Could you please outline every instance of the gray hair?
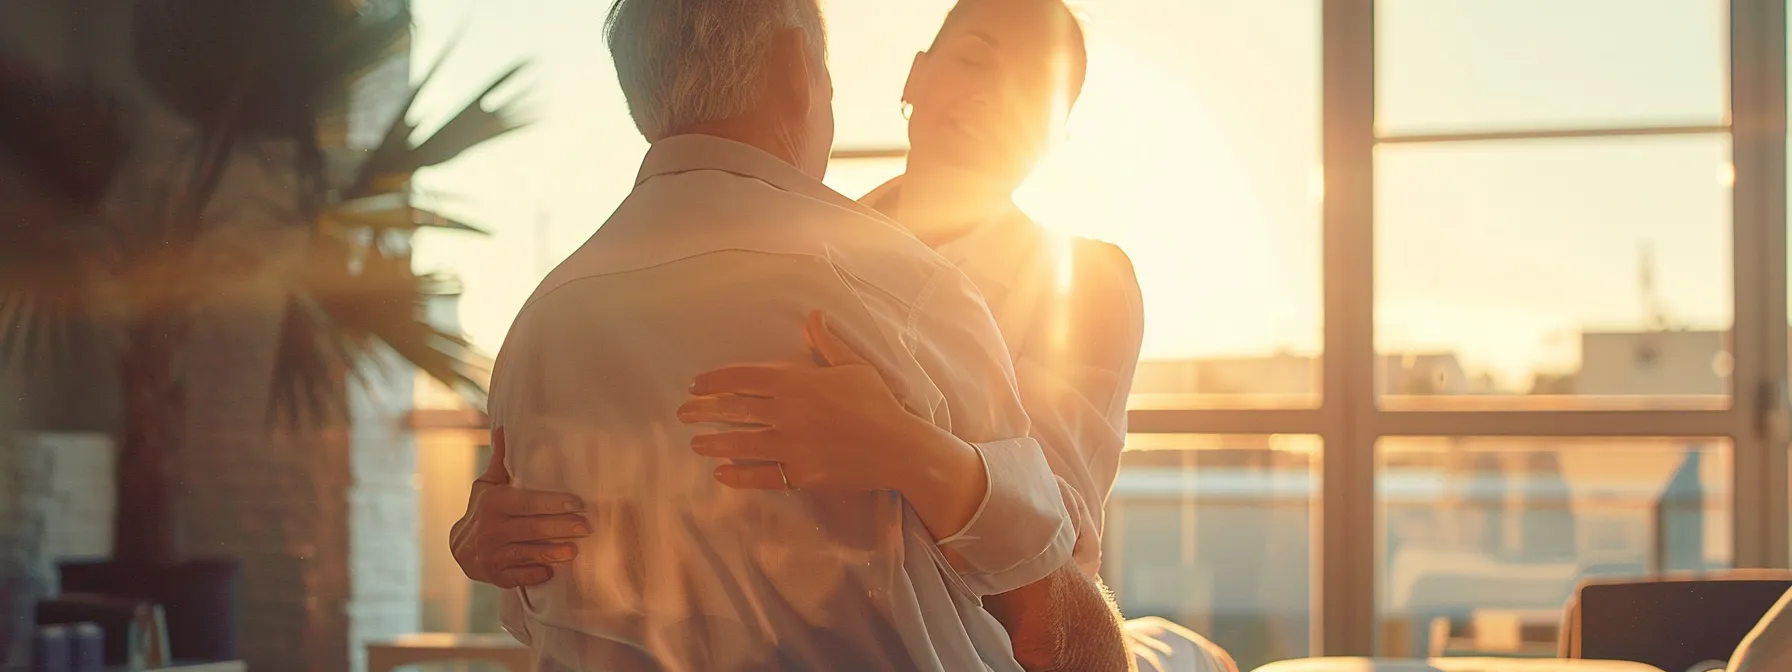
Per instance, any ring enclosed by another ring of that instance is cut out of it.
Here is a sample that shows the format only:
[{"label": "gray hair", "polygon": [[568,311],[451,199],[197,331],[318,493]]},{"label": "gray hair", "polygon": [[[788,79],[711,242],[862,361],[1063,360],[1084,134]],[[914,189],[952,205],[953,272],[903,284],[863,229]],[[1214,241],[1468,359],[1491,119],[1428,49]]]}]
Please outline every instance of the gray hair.
[{"label": "gray hair", "polygon": [[818,69],[824,66],[826,50],[823,20],[817,0],[617,0],[611,7],[605,26],[605,35],[629,109],[638,130],[648,138],[663,137],[675,129],[738,116],[757,104],[760,91],[757,85],[767,57],[767,45],[781,29],[800,28]]}]

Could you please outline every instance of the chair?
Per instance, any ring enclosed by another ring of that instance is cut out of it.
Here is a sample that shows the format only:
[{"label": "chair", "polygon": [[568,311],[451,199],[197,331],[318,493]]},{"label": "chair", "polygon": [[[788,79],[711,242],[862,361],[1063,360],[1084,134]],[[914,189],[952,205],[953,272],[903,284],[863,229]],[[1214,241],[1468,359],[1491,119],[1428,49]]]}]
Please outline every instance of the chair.
[{"label": "chair", "polygon": [[463,661],[491,662],[502,666],[510,672],[531,672],[533,663],[531,651],[508,634],[414,633],[391,639],[370,641],[366,644],[367,672],[390,672],[402,666],[434,662]]},{"label": "chair", "polygon": [[1564,658],[1621,660],[1645,663],[1668,671],[1679,671],[1708,660],[1726,660],[1780,597],[1792,588],[1792,572],[1773,570],[1736,570],[1715,573],[1674,575],[1638,580],[1594,580],[1581,584],[1565,610],[1562,646]]}]

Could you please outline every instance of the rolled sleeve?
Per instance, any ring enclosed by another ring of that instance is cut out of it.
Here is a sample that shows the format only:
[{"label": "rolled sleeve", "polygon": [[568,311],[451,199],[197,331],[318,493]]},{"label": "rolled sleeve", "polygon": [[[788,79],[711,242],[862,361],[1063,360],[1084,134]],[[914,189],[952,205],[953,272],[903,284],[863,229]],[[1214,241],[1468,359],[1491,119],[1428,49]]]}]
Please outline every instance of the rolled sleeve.
[{"label": "rolled sleeve", "polygon": [[1028,437],[972,444],[983,461],[988,478],[983,503],[963,529],[938,543],[971,591],[981,595],[1005,593],[1039,580],[1069,562],[1077,536],[1076,528],[1066,510],[1058,479],[1053,475],[1038,444]]}]

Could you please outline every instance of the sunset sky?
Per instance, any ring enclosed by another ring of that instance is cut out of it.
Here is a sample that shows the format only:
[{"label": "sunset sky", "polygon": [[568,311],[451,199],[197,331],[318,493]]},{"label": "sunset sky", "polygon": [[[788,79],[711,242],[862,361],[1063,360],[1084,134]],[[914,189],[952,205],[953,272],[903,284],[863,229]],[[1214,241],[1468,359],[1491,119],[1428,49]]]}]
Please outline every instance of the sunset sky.
[{"label": "sunset sky", "polygon": [[[1074,4],[1087,22],[1091,73],[1065,141],[1020,198],[1038,220],[1062,231],[1114,241],[1132,255],[1146,296],[1146,358],[1263,354],[1281,349],[1316,355],[1320,334],[1320,37],[1318,0],[1083,0]],[[1731,317],[1728,138],[1708,136],[1382,146],[1377,153],[1378,334],[1382,350],[1446,350],[1520,388],[1533,370],[1573,366],[1579,329],[1637,329],[1644,321],[1638,262],[1645,244],[1654,249],[1657,287],[1672,317],[1688,327],[1725,328]],[[466,281],[462,324],[482,347],[495,353],[514,314],[547,269],[587,239],[626,194],[645,147],[629,119],[600,35],[606,0],[417,0],[416,75],[458,35],[444,72],[424,95],[425,109],[445,110],[507,65],[528,58],[527,107],[538,124],[422,178],[425,192],[451,196],[431,203],[495,230],[489,239],[431,232],[416,243],[419,269],[454,271]],[[1718,124],[1726,118],[1726,4],[1715,0],[1382,0],[1379,4],[1379,120],[1384,134],[1567,127]],[[831,0],[827,5],[839,148],[904,145],[898,95],[912,54],[927,44],[950,2],[945,0]],[[828,182],[853,197],[900,171],[899,162],[836,162]]]}]

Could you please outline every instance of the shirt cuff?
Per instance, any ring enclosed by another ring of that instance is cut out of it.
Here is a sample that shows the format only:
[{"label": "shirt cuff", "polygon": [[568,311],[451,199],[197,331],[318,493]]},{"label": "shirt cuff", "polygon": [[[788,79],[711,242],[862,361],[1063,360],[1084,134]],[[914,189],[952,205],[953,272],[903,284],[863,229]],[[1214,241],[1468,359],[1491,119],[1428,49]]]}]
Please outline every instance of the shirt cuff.
[{"label": "shirt cuff", "polygon": [[984,499],[976,513],[962,530],[938,542],[941,549],[972,591],[980,595],[1001,594],[1038,581],[1069,562],[1077,533],[1067,513],[1057,481],[1036,442],[1031,437],[973,444],[984,464],[987,481]]},{"label": "shirt cuff", "polygon": [[1072,556],[1078,566],[1087,576],[1098,578],[1101,558],[1101,537],[1094,518],[1080,494],[1061,476],[1056,479],[1075,534]]}]

